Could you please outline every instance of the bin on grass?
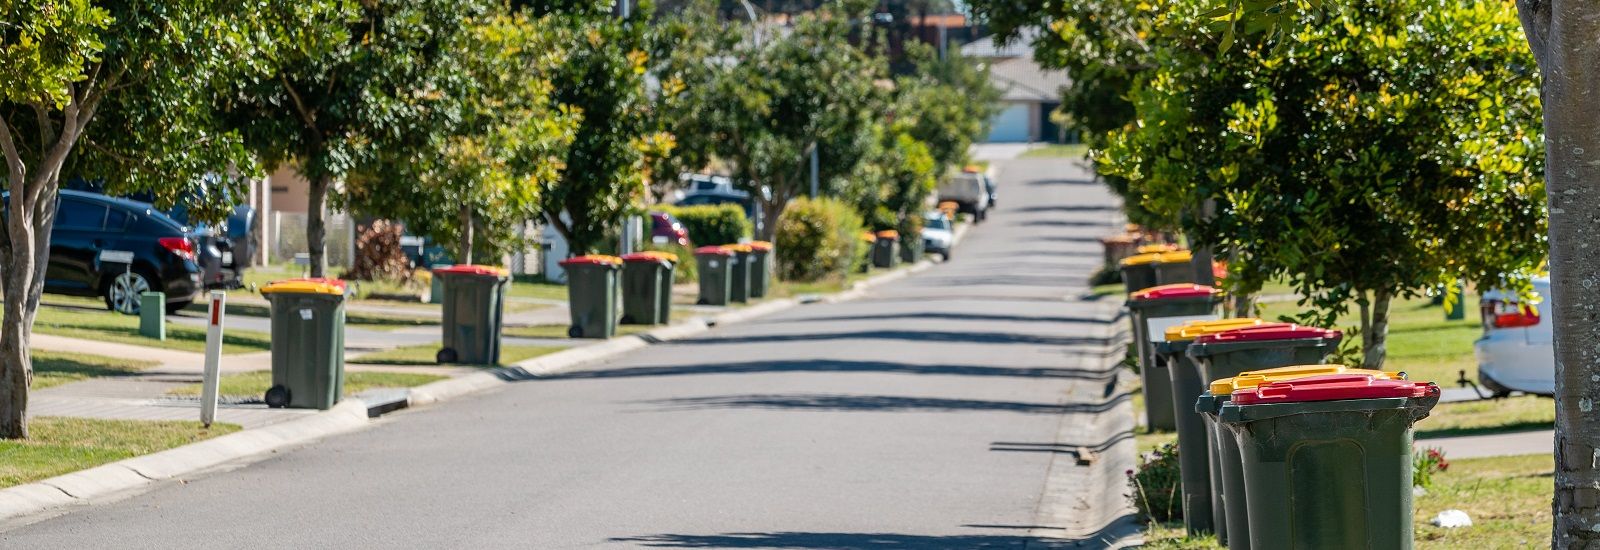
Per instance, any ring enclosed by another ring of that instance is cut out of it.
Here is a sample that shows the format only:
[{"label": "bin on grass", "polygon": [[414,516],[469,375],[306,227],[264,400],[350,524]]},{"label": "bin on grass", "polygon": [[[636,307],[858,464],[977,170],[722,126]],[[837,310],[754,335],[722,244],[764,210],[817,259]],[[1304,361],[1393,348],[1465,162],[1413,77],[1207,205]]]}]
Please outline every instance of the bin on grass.
[{"label": "bin on grass", "polygon": [[1216,310],[1222,299],[1221,291],[1211,287],[1189,284],[1152,287],[1132,293],[1128,301],[1136,351],[1138,356],[1145,409],[1146,426],[1154,430],[1173,430],[1176,426],[1172,405],[1170,377],[1164,372],[1156,369],[1152,338],[1163,339],[1167,328],[1187,321],[1217,319]]},{"label": "bin on grass", "polygon": [[722,306],[729,304],[731,296],[732,282],[730,263],[733,259],[733,252],[719,246],[703,246],[695,250],[699,288],[699,297],[696,303],[701,305]]},{"label": "bin on grass", "polygon": [[622,256],[623,264],[622,270],[623,310],[621,324],[654,325],[667,323],[671,305],[670,299],[673,282],[673,271],[678,260],[676,255],[663,252],[642,252]]},{"label": "bin on grass", "polygon": [[566,259],[559,263],[566,272],[571,323],[568,333],[572,338],[594,338],[605,339],[614,336],[617,322],[618,281],[622,260],[614,256],[600,255],[586,255]]},{"label": "bin on grass", "polygon": [[1323,548],[1409,549],[1413,547],[1412,431],[1415,422],[1426,417],[1439,400],[1440,390],[1434,383],[1387,379],[1367,374],[1344,373],[1273,382],[1234,392],[1217,417],[1238,442],[1246,489],[1251,548]]},{"label": "bin on grass", "polygon": [[1194,411],[1194,403],[1206,387],[1195,365],[1186,352],[1193,340],[1202,335],[1262,324],[1263,320],[1251,318],[1192,321],[1168,328],[1162,341],[1152,343],[1157,357],[1156,364],[1163,368],[1170,381],[1170,391],[1178,440],[1181,489],[1180,499],[1186,531],[1192,535],[1218,533],[1219,540],[1227,535],[1216,522],[1212,509],[1212,490],[1210,482],[1210,456],[1207,447],[1206,426],[1201,416]]},{"label": "bin on grass", "polygon": [[773,244],[765,241],[754,241],[748,244],[751,249],[749,268],[750,290],[749,294],[751,298],[765,298],[771,286],[773,257]]},{"label": "bin on grass", "polygon": [[448,364],[496,365],[499,361],[505,296],[511,279],[507,271],[498,267],[473,265],[456,265],[433,270],[434,279],[442,281],[442,347],[436,354],[437,363]]},{"label": "bin on grass", "polygon": [[922,260],[925,255],[925,243],[920,231],[917,235],[908,237],[902,236],[900,243],[899,257],[901,262],[907,264],[914,264]]},{"label": "bin on grass", "polygon": [[873,268],[888,269],[896,267],[899,261],[899,235],[897,231],[890,230],[876,232],[872,252],[872,258]]},{"label": "bin on grass", "polygon": [[751,284],[750,261],[753,251],[751,246],[744,244],[729,244],[722,247],[732,253],[728,260],[728,276],[730,282],[729,301],[744,303],[749,301]]},{"label": "bin on grass", "polygon": [[1155,282],[1160,285],[1197,282],[1197,273],[1192,252],[1187,250],[1180,250],[1171,252],[1160,253],[1153,263],[1153,270],[1155,274]]},{"label": "bin on grass", "polygon": [[1332,374],[1355,373],[1393,379],[1404,379],[1404,373],[1349,368],[1342,365],[1306,364],[1244,372],[1234,377],[1214,380],[1196,402],[1194,409],[1205,418],[1208,426],[1211,454],[1212,488],[1214,492],[1222,494],[1225,531],[1231,535],[1226,544],[1231,550],[1248,550],[1250,546],[1247,494],[1237,439],[1217,422],[1217,416],[1222,406],[1229,402],[1234,391],[1254,388],[1264,383]]},{"label": "bin on grass", "polygon": [[863,246],[857,252],[857,259],[861,262],[858,269],[858,273],[869,273],[874,265],[874,252],[876,245],[877,238],[874,232],[868,231],[864,231],[861,236]]},{"label": "bin on grass", "polygon": [[345,282],[337,279],[312,278],[308,279],[291,279],[272,283],[259,290],[270,302],[272,385],[263,397],[269,407],[330,409],[342,396],[344,377]]},{"label": "bin on grass", "polygon": [[[1319,364],[1337,349],[1342,336],[1339,331],[1282,323],[1266,323],[1259,325],[1199,336],[1187,347],[1187,353],[1198,371],[1204,392],[1208,394],[1210,382],[1239,375],[1245,372],[1296,365]],[[1248,548],[1247,532],[1242,507],[1232,519],[1236,523],[1229,523],[1228,506],[1236,504],[1243,505],[1244,495],[1229,495],[1221,473],[1219,430],[1212,416],[1201,413],[1205,426],[1209,463],[1213,518],[1217,529],[1229,547],[1238,550]]]}]

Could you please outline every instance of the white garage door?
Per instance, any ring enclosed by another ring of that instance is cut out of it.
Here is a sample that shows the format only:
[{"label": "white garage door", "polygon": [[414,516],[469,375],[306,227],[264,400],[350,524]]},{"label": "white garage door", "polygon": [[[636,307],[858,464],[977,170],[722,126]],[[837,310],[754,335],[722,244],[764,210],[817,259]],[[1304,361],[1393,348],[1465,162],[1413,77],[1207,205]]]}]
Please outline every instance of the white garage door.
[{"label": "white garage door", "polygon": [[986,141],[991,142],[1029,142],[1030,111],[1029,106],[1024,103],[1010,104],[993,118],[991,129]]}]

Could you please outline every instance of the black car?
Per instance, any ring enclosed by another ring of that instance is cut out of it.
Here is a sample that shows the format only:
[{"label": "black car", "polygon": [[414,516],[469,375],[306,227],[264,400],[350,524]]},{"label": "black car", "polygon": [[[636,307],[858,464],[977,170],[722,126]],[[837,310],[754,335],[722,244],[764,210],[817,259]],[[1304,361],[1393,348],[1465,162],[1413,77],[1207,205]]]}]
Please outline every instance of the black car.
[{"label": "black car", "polygon": [[86,192],[61,190],[58,212],[52,228],[49,264],[46,269],[45,292],[81,296],[102,296],[109,309],[127,314],[137,314],[140,308],[140,293],[147,291],[165,292],[168,313],[182,309],[194,301],[202,287],[201,270],[195,259],[197,245],[185,227],[148,204]]},{"label": "black car", "polygon": [[[185,202],[194,197],[186,194],[171,209],[159,211],[187,229],[189,238],[195,245],[195,263],[201,267],[202,290],[239,288],[243,286],[243,272],[249,260],[258,248],[255,239],[255,209],[245,203],[237,206],[221,224],[208,224],[190,218]],[[66,189],[100,195],[106,194],[104,182],[75,178],[63,183]],[[156,200],[153,194],[146,192],[135,192],[121,197],[139,203],[152,203]]]}]

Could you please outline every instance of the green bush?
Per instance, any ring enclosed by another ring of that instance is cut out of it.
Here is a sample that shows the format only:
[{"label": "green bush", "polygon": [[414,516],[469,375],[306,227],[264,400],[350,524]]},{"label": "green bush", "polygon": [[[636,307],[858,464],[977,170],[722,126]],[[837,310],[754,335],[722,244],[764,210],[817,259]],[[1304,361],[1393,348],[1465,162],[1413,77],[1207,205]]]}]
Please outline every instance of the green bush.
[{"label": "green bush", "polygon": [[775,230],[778,276],[789,281],[811,282],[834,277],[843,278],[852,266],[861,247],[862,219],[852,206],[842,201],[827,198],[819,199],[800,198],[789,203],[777,220]]},{"label": "green bush", "polygon": [[678,207],[662,207],[663,211],[673,216],[684,225],[690,240],[696,246],[704,246],[733,244],[751,235],[753,228],[743,209],[736,204],[721,204]]},{"label": "green bush", "polygon": [[1146,521],[1167,522],[1182,519],[1180,470],[1177,444],[1166,443],[1147,454],[1139,457],[1136,468],[1127,472],[1133,500],[1138,512]]}]

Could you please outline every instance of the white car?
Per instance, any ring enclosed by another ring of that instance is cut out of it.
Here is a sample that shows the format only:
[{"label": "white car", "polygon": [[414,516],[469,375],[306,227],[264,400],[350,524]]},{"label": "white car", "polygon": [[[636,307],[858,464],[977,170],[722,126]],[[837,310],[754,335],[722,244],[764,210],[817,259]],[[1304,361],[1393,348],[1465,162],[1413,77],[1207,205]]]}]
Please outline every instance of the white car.
[{"label": "white car", "polygon": [[[1474,343],[1478,366],[1479,384],[1499,397],[1514,391],[1547,396],[1554,394],[1554,358],[1552,325],[1540,314],[1549,307],[1544,303],[1522,304],[1516,295],[1493,290],[1483,295],[1480,305],[1485,334]],[[1534,291],[1541,297],[1550,297],[1550,283],[1547,277],[1533,280]]]},{"label": "white car", "polygon": [[937,210],[925,213],[925,221],[922,233],[925,253],[931,254],[936,253],[941,255],[942,259],[946,260],[950,259],[953,242],[953,224],[949,217],[942,212]]}]

